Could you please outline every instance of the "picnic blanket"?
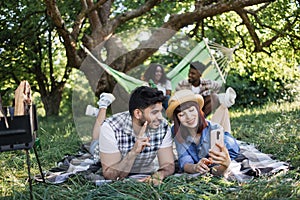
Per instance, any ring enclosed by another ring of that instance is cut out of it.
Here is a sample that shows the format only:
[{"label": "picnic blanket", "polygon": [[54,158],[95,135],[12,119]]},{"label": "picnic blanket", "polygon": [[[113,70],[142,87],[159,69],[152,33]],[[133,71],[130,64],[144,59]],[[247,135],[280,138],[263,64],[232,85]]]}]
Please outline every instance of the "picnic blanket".
[{"label": "picnic blanket", "polygon": [[265,176],[270,176],[275,174],[281,171],[285,173],[289,170],[290,166],[287,162],[277,161],[279,160],[272,159],[272,155],[263,153],[258,150],[254,145],[248,144],[242,141],[238,141],[240,148],[240,153],[236,159],[232,161],[229,167],[229,171],[226,178],[229,180],[236,180],[240,182],[246,182],[251,180],[256,177]]},{"label": "picnic blanket", "polygon": [[[270,176],[275,174],[279,172],[287,172],[290,167],[288,163],[280,161],[273,159],[271,155],[260,152],[254,145],[246,143],[242,141],[238,141],[240,148],[240,153],[238,157],[230,163],[228,174],[223,177],[228,180],[242,182],[246,182],[250,181],[255,178],[263,176]],[[91,181],[98,185],[111,182],[111,180],[106,180],[102,175],[101,166],[99,162],[95,162],[92,155],[86,150],[82,151],[82,150],[75,155],[67,155],[61,160],[57,162],[57,166],[49,170],[45,175],[46,182],[54,184],[59,184],[64,182],[70,177],[76,174],[80,174],[89,181]],[[129,178],[139,179],[146,176],[142,174],[138,175],[130,176]],[[42,181],[40,174],[34,177],[36,181]],[[186,175],[188,174],[175,172],[175,176]],[[201,174],[188,175],[189,176],[195,177]]]}]

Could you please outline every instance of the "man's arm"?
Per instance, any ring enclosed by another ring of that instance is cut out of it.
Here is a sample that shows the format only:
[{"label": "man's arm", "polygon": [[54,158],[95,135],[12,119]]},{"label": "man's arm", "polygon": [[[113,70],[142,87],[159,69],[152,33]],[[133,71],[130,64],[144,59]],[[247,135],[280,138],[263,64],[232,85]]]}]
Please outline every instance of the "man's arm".
[{"label": "man's arm", "polygon": [[123,159],[120,151],[114,151],[118,149],[115,147],[113,153],[107,153],[102,150],[107,149],[105,150],[109,151],[109,147],[117,146],[116,145],[113,140],[115,139],[112,130],[107,126],[102,126],[101,132],[99,140],[100,148],[100,158],[103,172],[103,176],[107,179],[114,180],[127,177],[130,172],[136,158],[144,148],[146,146],[150,146],[149,138],[145,137],[139,137],[145,132],[147,125],[146,121],[140,132],[133,147],[127,154]]},{"label": "man's arm", "polygon": [[217,81],[213,81],[212,79],[210,86],[210,90],[216,93],[218,93],[222,86],[222,83],[221,83]]},{"label": "man's arm", "polygon": [[177,91],[185,89],[191,89],[191,87],[188,81],[189,80],[183,80],[181,81],[177,84],[177,85],[175,89],[175,91]]},{"label": "man's arm", "polygon": [[100,158],[102,166],[103,172],[103,176],[107,179],[112,180],[116,180],[120,178],[124,178],[127,177],[130,172],[131,169],[136,158],[137,154],[132,151],[131,151],[123,158],[123,160],[120,152],[116,153],[104,153],[100,152]]},{"label": "man's arm", "polygon": [[153,174],[152,177],[154,180],[153,179],[154,184],[156,182],[160,183],[164,178],[173,174],[175,170],[174,158],[173,149],[172,151],[173,147],[171,145],[170,147],[162,148],[158,150],[158,157],[159,167],[158,171]]},{"label": "man's arm", "polygon": [[157,155],[158,157],[159,166],[159,170],[155,173],[153,174],[154,176],[153,177],[157,176],[160,177],[161,180],[168,176],[173,174],[175,170],[174,156],[173,149],[173,141],[172,137],[171,128],[168,126],[167,132],[164,138],[160,148]]}]

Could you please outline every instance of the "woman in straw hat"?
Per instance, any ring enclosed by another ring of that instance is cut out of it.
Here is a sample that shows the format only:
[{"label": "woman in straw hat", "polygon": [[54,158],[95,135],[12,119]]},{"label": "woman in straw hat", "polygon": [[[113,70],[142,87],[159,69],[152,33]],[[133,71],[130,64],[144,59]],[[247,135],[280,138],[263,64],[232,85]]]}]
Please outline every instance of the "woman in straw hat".
[{"label": "woman in straw hat", "polygon": [[212,122],[205,119],[204,114],[201,109],[202,109],[204,103],[202,95],[195,94],[190,90],[181,90],[174,93],[174,95],[170,98],[168,107],[166,111],[167,117],[174,120],[174,126],[172,127],[172,131],[178,155],[178,159],[180,170],[189,173],[198,173],[203,174],[207,172],[210,172],[215,175],[224,175],[232,159],[234,159],[239,154],[239,147],[236,140],[228,132],[224,132],[224,145],[216,144],[218,150],[214,150],[210,149],[210,136],[211,130],[219,129],[223,132],[223,128],[218,124]]}]

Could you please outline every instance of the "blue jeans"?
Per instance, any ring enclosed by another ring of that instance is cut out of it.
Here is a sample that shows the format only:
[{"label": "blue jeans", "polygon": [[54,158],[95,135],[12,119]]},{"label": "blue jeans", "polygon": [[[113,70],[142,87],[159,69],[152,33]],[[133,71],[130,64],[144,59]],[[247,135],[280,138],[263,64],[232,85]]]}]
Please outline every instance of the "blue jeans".
[{"label": "blue jeans", "polygon": [[165,99],[162,104],[163,108],[166,110],[168,107],[168,102],[170,98],[170,95],[166,95],[165,98]]}]

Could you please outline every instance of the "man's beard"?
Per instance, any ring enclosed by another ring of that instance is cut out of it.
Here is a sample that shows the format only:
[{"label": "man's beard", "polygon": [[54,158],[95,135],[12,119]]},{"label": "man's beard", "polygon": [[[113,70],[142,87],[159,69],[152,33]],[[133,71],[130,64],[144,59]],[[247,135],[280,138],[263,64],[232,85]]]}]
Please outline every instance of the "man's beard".
[{"label": "man's beard", "polygon": [[[142,117],[138,120],[138,124],[139,126],[143,126],[146,121],[147,121],[145,117],[144,116],[143,114]],[[155,122],[151,120],[151,122],[148,121],[148,128],[151,128],[152,125],[151,124]],[[159,120],[158,119],[159,123],[163,122],[160,120]]]},{"label": "man's beard", "polygon": [[191,84],[193,84],[194,81],[192,79],[188,78],[188,82]]},{"label": "man's beard", "polygon": [[143,126],[146,121],[145,117],[144,116],[143,114],[141,118],[141,119],[138,120],[138,124],[139,126]]}]

